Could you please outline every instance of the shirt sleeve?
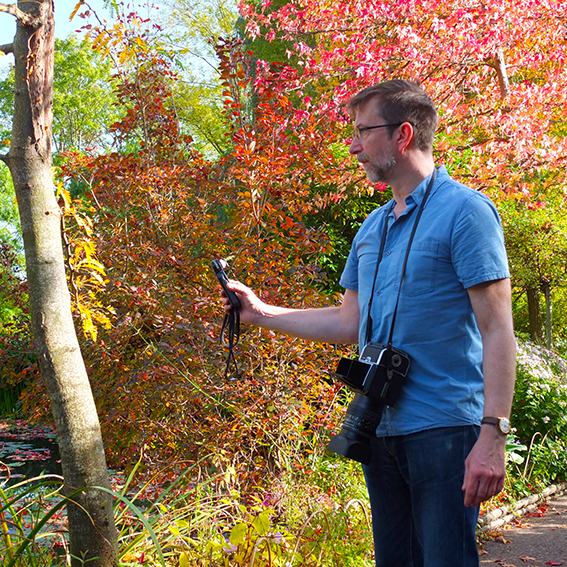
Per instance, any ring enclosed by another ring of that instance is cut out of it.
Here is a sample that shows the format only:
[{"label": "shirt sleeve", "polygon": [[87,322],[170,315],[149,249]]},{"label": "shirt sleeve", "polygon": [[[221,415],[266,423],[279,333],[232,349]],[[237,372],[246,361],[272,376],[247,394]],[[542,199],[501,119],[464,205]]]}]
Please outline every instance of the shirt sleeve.
[{"label": "shirt sleeve", "polygon": [[352,244],[352,246],[339,282],[342,287],[349,290],[358,291],[358,257],[356,249],[356,236]]},{"label": "shirt sleeve", "polygon": [[476,192],[464,201],[456,218],[451,237],[451,250],[452,262],[458,278],[462,285],[467,288],[480,283],[506,278],[510,276],[501,223],[496,209],[490,200],[483,194]]}]

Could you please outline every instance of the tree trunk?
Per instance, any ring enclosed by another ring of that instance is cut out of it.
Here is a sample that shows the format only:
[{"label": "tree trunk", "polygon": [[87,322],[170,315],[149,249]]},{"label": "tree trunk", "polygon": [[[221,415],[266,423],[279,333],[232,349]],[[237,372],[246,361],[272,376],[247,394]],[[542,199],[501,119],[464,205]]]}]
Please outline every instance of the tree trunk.
[{"label": "tree trunk", "polygon": [[543,319],[541,309],[540,292],[538,287],[527,289],[528,310],[529,316],[529,321],[530,339],[535,343],[539,345],[544,345]]},{"label": "tree trunk", "polygon": [[552,315],[551,292],[551,282],[547,278],[541,277],[541,290],[544,294],[546,310],[545,323],[546,349],[551,350],[553,343],[552,332]]},{"label": "tree trunk", "polygon": [[[15,102],[11,146],[8,154],[2,157],[9,167],[13,178],[22,226],[33,333],[41,374],[48,391],[59,444],[66,494],[91,486],[110,487],[99,422],[87,374],[80,350],[73,322],[62,247],[60,210],[56,201],[51,169],[51,140],[54,27],[53,7],[50,0],[18,3],[16,36],[12,47],[15,59]],[[87,559],[90,567],[109,567],[117,564],[117,541],[111,495],[97,489],[88,489],[76,496],[68,505],[70,551],[73,556],[73,565],[83,565]]]}]

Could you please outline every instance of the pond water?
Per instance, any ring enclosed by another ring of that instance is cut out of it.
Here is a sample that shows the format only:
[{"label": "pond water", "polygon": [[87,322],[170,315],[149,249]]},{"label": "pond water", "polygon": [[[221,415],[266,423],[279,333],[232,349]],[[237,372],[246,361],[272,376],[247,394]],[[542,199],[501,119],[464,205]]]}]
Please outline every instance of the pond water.
[{"label": "pond water", "polygon": [[61,474],[61,466],[58,447],[54,430],[44,426],[32,426],[25,422],[19,420],[9,421],[0,419],[0,486],[5,483],[10,484],[35,477],[41,474]]}]

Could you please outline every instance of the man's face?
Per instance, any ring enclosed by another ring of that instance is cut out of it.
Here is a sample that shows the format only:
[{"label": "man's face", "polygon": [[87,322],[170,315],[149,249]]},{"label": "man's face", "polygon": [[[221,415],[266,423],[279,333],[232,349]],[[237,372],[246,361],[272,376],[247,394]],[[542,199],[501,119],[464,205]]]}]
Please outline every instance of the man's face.
[{"label": "man's face", "polygon": [[369,180],[375,183],[389,183],[396,165],[395,147],[387,128],[376,128],[365,130],[365,128],[379,126],[387,123],[380,115],[378,111],[379,98],[375,97],[366,101],[357,109],[355,117],[355,133],[349,149],[351,154],[355,155],[364,168]]}]

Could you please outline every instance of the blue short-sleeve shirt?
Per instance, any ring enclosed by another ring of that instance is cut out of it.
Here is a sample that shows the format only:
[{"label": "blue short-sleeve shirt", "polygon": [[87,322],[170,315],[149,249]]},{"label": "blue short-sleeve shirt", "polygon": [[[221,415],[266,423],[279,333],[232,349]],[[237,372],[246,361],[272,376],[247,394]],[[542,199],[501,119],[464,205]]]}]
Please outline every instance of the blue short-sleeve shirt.
[{"label": "blue short-sleeve shirt", "polygon": [[[401,435],[432,428],[481,423],[483,404],[482,343],[467,290],[475,284],[510,277],[501,224],[495,207],[486,196],[451,179],[445,168],[441,167],[423,212],[411,248],[402,287],[393,337],[393,346],[407,352],[410,357],[409,373],[401,395],[394,407],[387,407],[377,431],[378,436]],[[429,176],[406,199],[407,210],[395,220],[391,202],[372,212],[358,231],[340,281],[342,286],[358,292],[360,315],[359,343],[361,350],[365,343],[368,306],[384,223],[389,222],[383,257],[378,270],[372,305],[372,342],[387,343],[399,286],[402,267],[410,233],[429,181]]]}]

